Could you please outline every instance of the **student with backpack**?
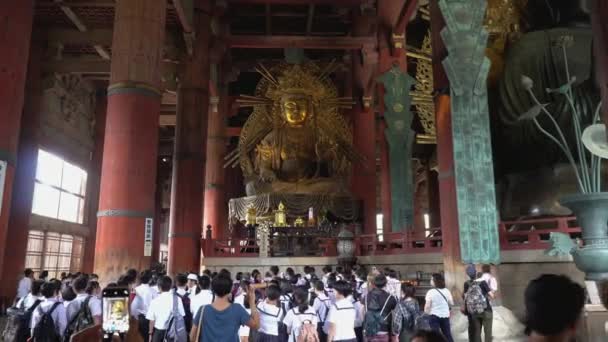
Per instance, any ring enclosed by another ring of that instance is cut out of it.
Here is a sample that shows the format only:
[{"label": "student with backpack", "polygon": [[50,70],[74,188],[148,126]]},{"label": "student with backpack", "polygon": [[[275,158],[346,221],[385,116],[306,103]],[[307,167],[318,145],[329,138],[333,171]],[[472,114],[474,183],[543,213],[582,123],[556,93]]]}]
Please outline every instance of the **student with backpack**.
[{"label": "student with backpack", "polygon": [[33,312],[42,301],[40,294],[41,287],[44,282],[40,280],[35,280],[32,284],[30,293],[19,300],[15,306],[7,310],[7,318],[5,328],[1,336],[4,341],[26,342],[31,334],[31,320]]},{"label": "student with backpack", "polygon": [[67,321],[65,308],[58,299],[59,295],[59,288],[55,282],[45,282],[41,288],[41,293],[45,298],[36,308],[32,313],[31,328],[32,342],[61,342],[67,325]]},{"label": "student with backpack", "polygon": [[176,286],[175,291],[176,295],[180,298],[185,311],[184,321],[188,332],[191,330],[192,325],[192,321],[193,315],[191,309],[191,297],[195,296],[195,292],[190,292],[187,286],[189,280],[185,274],[178,274],[175,279]]},{"label": "student with backpack", "polygon": [[356,310],[352,303],[348,298],[352,292],[352,286],[345,281],[341,280],[335,283],[333,287],[336,295],[336,301],[330,308],[327,320],[329,322],[328,341],[357,342],[354,326],[356,315]]},{"label": "student with backpack", "polygon": [[[149,322],[150,341],[155,342],[164,342],[171,328],[175,327],[176,323],[181,321],[183,324],[183,318],[185,314],[184,308],[182,303],[172,290],[172,282],[171,278],[167,276],[163,276],[158,282],[159,288],[161,292],[158,297],[154,298],[150,304],[146,317]],[[174,339],[169,340],[175,342],[187,342],[187,333],[182,325],[183,334]]]},{"label": "student with backpack", "polygon": [[318,329],[317,329],[319,337],[321,342],[325,342],[327,339],[327,334],[329,326],[326,322],[329,311],[331,304],[330,298],[326,295],[324,287],[324,283],[320,280],[313,281],[314,291],[316,296],[313,302],[313,308],[317,314],[319,318]]},{"label": "student with backpack", "polygon": [[364,327],[364,331],[368,342],[388,342],[391,329],[390,325],[392,320],[391,314],[397,303],[397,299],[389,294],[385,289],[387,284],[387,279],[383,274],[379,274],[374,277],[371,290],[368,294],[365,300],[366,308]]},{"label": "student with backpack", "polygon": [[288,311],[283,321],[287,329],[287,333],[289,334],[289,342],[320,342],[317,330],[318,316],[313,308],[308,305],[308,290],[299,287],[294,290],[294,297],[296,305],[298,306]]},{"label": "student with backpack", "polygon": [[399,302],[393,312],[392,331],[392,335],[398,338],[398,342],[409,342],[412,338],[417,328],[416,323],[417,320],[421,315],[419,304],[415,296],[416,289],[412,284],[406,283],[401,284],[401,292],[402,296]]},{"label": "student with backpack", "polygon": [[66,331],[66,341],[70,339],[71,335],[89,327],[96,325],[100,325],[102,321],[102,313],[101,300],[98,298],[86,293],[88,282],[88,277],[81,275],[72,282],[72,287],[76,295],[66,308],[68,325]]},{"label": "student with backpack", "polygon": [[484,342],[492,342],[492,328],[493,314],[492,307],[490,303],[493,293],[488,284],[485,280],[476,279],[477,272],[474,265],[467,265],[466,272],[470,280],[464,283],[464,289],[463,300],[464,298],[463,313],[468,317],[468,333],[469,341],[474,342],[482,342],[481,333],[483,327],[484,335]]}]

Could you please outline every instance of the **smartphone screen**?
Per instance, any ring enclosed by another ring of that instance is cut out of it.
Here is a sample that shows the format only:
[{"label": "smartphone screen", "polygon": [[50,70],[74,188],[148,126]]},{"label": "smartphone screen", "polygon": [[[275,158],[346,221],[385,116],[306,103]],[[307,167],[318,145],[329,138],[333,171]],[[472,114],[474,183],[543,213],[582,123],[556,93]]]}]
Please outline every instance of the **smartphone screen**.
[{"label": "smartphone screen", "polygon": [[102,294],[103,316],[103,320],[102,325],[104,333],[112,334],[119,333],[119,334],[128,332],[129,328],[129,290],[126,288],[108,288],[103,290]]}]

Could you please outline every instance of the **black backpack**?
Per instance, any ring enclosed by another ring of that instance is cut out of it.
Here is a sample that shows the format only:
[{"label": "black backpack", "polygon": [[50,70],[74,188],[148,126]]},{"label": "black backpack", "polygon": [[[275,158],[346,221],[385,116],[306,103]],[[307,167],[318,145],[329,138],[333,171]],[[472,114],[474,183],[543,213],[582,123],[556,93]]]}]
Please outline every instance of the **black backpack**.
[{"label": "black backpack", "polygon": [[88,303],[92,296],[88,296],[82,303],[78,311],[68,324],[66,331],[64,335],[64,341],[68,342],[72,335],[94,325],[93,319]]},{"label": "black backpack", "polygon": [[22,305],[19,307],[12,307],[7,310],[7,320],[5,328],[2,334],[2,339],[5,341],[26,342],[30,335],[30,325],[32,313],[41,302],[41,300],[36,300],[30,308],[26,310],[25,307],[25,301],[22,301]]},{"label": "black backpack", "polygon": [[189,294],[187,291],[183,296],[178,294],[177,293],[176,291],[176,295],[181,299],[183,306],[185,314],[184,319],[187,331],[189,332],[190,331],[192,327],[193,317],[191,310],[191,299],[189,298]]},{"label": "black backpack", "polygon": [[54,322],[52,316],[52,314],[57,307],[63,303],[57,302],[46,312],[42,311],[41,307],[38,307],[38,309],[41,314],[41,318],[37,325],[34,328],[32,337],[34,342],[60,342],[61,340],[60,334],[58,333]]}]

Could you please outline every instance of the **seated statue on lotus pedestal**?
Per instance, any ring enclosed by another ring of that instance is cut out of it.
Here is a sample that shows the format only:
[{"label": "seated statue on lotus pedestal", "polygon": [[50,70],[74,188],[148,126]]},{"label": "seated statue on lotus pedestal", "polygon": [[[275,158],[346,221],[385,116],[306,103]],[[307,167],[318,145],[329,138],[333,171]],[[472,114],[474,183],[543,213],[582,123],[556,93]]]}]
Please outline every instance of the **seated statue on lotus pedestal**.
[{"label": "seated statue on lotus pedestal", "polygon": [[337,97],[337,90],[328,77],[329,70],[322,70],[315,63],[295,64],[282,63],[268,70],[261,66],[259,70],[263,77],[257,85],[255,96],[241,96],[238,102],[243,106],[252,106],[254,110],[243,127],[237,148],[226,157],[226,166],[240,166],[243,172],[247,197],[232,199],[229,204],[229,215],[241,221],[245,221],[248,208],[254,207],[259,217],[270,216],[280,203],[284,204],[287,212],[295,217],[306,217],[311,207],[317,214],[326,209],[341,221],[355,221],[359,219],[359,201],[353,198],[349,190],[349,181],[352,163],[362,161],[362,157],[352,148],[350,127],[339,112],[339,108],[352,107],[351,99]]}]

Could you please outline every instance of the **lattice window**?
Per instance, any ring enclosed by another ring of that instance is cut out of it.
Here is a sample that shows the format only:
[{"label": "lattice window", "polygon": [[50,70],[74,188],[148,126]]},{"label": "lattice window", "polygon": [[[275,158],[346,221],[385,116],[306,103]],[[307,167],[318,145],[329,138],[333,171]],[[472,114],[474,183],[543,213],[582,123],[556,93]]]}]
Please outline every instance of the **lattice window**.
[{"label": "lattice window", "polygon": [[28,241],[28,245],[26,253],[26,268],[30,268],[37,272],[44,270],[49,271],[49,278],[59,278],[62,272],[71,273],[80,271],[82,266],[82,259],[85,240],[81,237],[52,232],[45,232],[33,230],[29,232]]},{"label": "lattice window", "polygon": [[57,156],[43,150],[39,150],[32,210],[34,214],[71,222],[82,224],[84,219],[84,208],[87,173],[82,169],[74,165],[69,163]]}]

